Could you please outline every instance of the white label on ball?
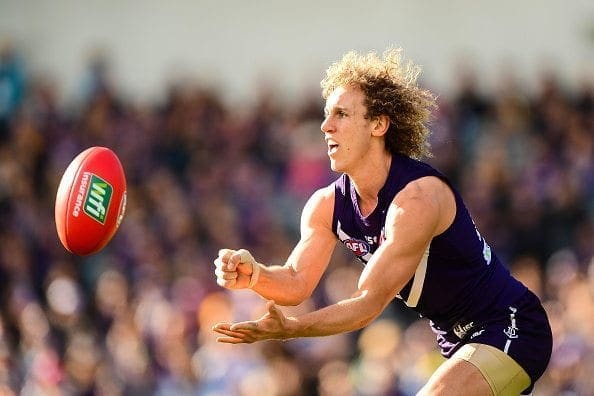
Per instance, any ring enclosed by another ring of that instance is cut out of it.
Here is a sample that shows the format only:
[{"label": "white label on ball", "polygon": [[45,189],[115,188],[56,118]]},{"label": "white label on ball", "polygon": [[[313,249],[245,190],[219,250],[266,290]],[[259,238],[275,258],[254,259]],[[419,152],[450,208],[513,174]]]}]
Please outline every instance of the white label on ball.
[{"label": "white label on ball", "polygon": [[90,174],[89,172],[84,172],[81,181],[76,198],[75,205],[72,214],[75,218],[79,216],[81,207],[85,196],[89,178]]}]

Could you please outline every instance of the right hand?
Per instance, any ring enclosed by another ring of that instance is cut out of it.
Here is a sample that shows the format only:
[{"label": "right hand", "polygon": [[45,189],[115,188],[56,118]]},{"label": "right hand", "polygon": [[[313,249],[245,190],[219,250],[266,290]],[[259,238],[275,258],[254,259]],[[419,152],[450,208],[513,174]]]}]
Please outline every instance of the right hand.
[{"label": "right hand", "polygon": [[215,268],[215,273],[217,280],[217,284],[222,287],[229,289],[240,289],[248,287],[255,266],[259,265],[249,251],[245,249],[234,250],[230,249],[220,249],[217,259],[214,260]]}]

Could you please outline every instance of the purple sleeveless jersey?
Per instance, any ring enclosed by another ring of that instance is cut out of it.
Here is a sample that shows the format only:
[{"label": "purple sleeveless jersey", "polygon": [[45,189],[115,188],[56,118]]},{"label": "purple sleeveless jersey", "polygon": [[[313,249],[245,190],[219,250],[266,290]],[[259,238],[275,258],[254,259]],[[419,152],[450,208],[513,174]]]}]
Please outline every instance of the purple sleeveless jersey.
[{"label": "purple sleeveless jersey", "polygon": [[443,355],[448,358],[465,343],[476,342],[492,345],[509,354],[527,371],[533,382],[542,375],[550,359],[552,339],[548,320],[538,298],[521,283],[510,275],[478,231],[461,197],[444,175],[425,163],[400,155],[394,155],[387,181],[379,193],[377,208],[366,217],[362,216],[358,203],[357,194],[348,176],[342,175],[335,183],[335,205],[333,219],[333,229],[338,239],[365,264],[384,239],[384,226],[388,207],[397,193],[413,180],[427,176],[436,176],[448,184],[454,193],[457,207],[455,219],[450,227],[432,240],[413,277],[397,295],[409,307],[430,320],[430,324],[437,337],[437,341]]}]

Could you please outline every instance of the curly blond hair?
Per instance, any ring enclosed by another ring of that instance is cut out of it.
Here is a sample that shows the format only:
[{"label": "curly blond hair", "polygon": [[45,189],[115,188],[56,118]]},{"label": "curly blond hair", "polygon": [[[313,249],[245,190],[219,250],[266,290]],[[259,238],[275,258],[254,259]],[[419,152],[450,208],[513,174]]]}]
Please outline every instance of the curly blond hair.
[{"label": "curly blond hair", "polygon": [[338,87],[356,86],[365,94],[365,104],[367,108],[366,118],[373,118],[386,114],[390,120],[390,126],[385,136],[386,148],[389,152],[402,154],[419,159],[425,156],[431,156],[430,147],[428,140],[429,132],[427,125],[433,110],[436,106],[436,98],[432,93],[417,86],[417,79],[421,72],[421,67],[408,60],[403,60],[403,50],[399,48],[388,48],[380,58],[374,51],[364,55],[353,51],[346,53],[340,61],[334,63],[327,69],[325,78],[321,82],[322,96],[325,100]]}]

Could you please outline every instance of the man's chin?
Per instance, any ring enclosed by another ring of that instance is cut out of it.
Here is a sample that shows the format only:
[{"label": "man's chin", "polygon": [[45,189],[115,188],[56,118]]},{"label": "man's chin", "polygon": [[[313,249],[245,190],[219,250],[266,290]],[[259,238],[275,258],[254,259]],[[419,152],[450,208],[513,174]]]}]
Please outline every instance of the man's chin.
[{"label": "man's chin", "polygon": [[337,169],[336,162],[334,160],[330,159],[330,168],[331,170],[336,172],[338,171]]},{"label": "man's chin", "polygon": [[336,163],[337,162],[331,159],[330,162],[330,169],[335,172],[342,172],[342,168]]}]

